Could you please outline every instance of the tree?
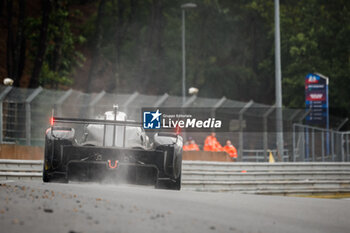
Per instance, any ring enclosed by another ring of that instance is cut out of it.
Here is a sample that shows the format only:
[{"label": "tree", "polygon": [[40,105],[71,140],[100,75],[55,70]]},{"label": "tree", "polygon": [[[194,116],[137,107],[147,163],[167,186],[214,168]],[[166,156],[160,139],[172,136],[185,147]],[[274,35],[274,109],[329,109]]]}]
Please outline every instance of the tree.
[{"label": "tree", "polygon": [[102,20],[105,14],[105,8],[106,0],[101,0],[99,4],[97,17],[95,25],[95,33],[92,54],[92,58],[90,66],[90,68],[87,81],[86,92],[90,93],[89,92],[93,89],[91,89],[92,85],[92,80],[95,76],[96,71],[98,66],[99,56],[102,38]]},{"label": "tree", "polygon": [[34,62],[34,67],[33,69],[29,87],[36,88],[39,84],[39,77],[44,60],[47,44],[48,30],[49,22],[49,18],[51,11],[51,0],[42,0],[42,12],[41,23],[39,41],[37,51]]},{"label": "tree", "polygon": [[[25,63],[25,52],[26,48],[25,43],[25,37],[24,33],[25,29],[24,21],[25,17],[26,0],[19,0],[19,10],[17,26],[17,33],[13,24],[13,1],[9,0],[7,2],[7,24],[8,28],[7,47],[7,70],[8,76],[14,80],[14,86],[18,86],[20,79],[22,75]],[[13,35],[16,31],[16,36]]]}]

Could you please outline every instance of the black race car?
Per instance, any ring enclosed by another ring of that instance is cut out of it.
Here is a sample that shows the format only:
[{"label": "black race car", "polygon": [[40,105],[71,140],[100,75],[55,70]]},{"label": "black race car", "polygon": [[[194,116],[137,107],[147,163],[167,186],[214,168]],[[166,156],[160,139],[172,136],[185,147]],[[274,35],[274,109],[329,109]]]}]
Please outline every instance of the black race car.
[{"label": "black race car", "polygon": [[[96,119],[86,119],[55,117],[51,117],[51,127],[47,129],[45,140],[45,149],[43,175],[43,182],[68,182],[69,180],[90,181],[101,181],[121,183],[150,184],[154,184],[156,188],[160,188],[176,190],[180,190],[181,186],[181,177],[182,151],[183,141],[182,137],[176,134],[159,132],[150,137],[146,134],[141,123],[127,120],[125,113],[118,111],[116,107],[115,110],[107,112],[103,116]],[[79,127],[68,127],[64,124],[75,125]],[[79,138],[77,132],[81,132]]]}]

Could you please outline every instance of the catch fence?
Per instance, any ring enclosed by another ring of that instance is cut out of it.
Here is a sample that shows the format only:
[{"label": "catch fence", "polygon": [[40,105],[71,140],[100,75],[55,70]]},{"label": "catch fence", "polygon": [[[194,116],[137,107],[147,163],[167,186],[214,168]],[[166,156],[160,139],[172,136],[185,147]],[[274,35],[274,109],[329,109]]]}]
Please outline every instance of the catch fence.
[{"label": "catch fence", "polygon": [[[184,104],[182,104],[182,97],[165,94],[157,96],[140,94],[136,92],[132,94],[110,93],[103,92],[89,94],[70,89],[65,91],[45,89],[40,87],[35,89],[0,86],[0,143],[11,143],[40,146],[44,146],[44,134],[49,125],[49,121],[53,108],[56,116],[92,118],[112,109],[113,105],[118,104],[120,111],[125,111],[129,118],[140,122],[142,108],[146,107],[163,108],[211,108],[216,117],[228,119],[230,123],[229,129],[225,132],[217,132],[217,138],[223,146],[228,138],[238,150],[240,161],[268,161],[269,152],[271,151],[277,161],[313,161],[309,155],[317,154],[314,161],[318,161],[319,152],[315,150],[306,155],[302,146],[302,142],[307,146],[306,139],[302,139],[295,124],[302,124],[307,114],[304,109],[283,109],[284,152],[282,156],[278,156],[276,145],[276,107],[257,103],[252,101],[246,102],[231,100],[224,97],[220,98],[204,98],[196,96],[189,96]],[[206,135],[210,133],[187,132],[186,138],[192,137],[202,149]],[[348,151],[346,147],[343,154],[339,143],[333,145],[334,152],[332,156],[337,159],[345,156],[348,162]],[[347,143],[349,138],[349,134],[334,134],[334,137],[344,138]],[[331,120],[335,128],[342,121]],[[328,161],[329,154],[324,153],[324,161]],[[317,140],[316,135],[313,140]]]}]

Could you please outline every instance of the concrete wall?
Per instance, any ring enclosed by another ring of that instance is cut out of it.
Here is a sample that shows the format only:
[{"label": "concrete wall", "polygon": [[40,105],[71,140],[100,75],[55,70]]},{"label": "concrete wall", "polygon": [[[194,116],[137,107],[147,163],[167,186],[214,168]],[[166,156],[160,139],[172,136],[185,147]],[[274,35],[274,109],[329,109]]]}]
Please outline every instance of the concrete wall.
[{"label": "concrete wall", "polygon": [[31,160],[42,160],[44,156],[44,149],[43,147],[31,146],[26,146],[11,144],[0,144],[0,159],[10,159]]}]

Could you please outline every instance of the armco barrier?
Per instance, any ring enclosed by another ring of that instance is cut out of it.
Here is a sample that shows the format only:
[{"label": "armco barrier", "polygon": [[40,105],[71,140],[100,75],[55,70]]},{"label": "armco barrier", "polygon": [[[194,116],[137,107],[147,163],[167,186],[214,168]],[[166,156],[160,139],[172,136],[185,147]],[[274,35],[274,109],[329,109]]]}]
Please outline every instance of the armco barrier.
[{"label": "armco barrier", "polygon": [[[350,193],[350,163],[275,163],[271,164],[267,163],[238,163],[216,162],[192,161],[183,161],[182,174],[182,189],[185,190],[197,191],[234,192],[264,194],[307,194],[320,193],[324,194],[333,193]],[[42,164],[42,160],[0,160],[0,179],[22,179],[41,180]]]},{"label": "armco barrier", "polygon": [[43,165],[42,160],[16,160],[4,159],[0,159],[0,179],[11,179],[32,180],[41,180],[42,172]]},{"label": "armco barrier", "polygon": [[265,194],[307,194],[350,193],[350,163],[261,163],[228,163],[212,162],[190,161],[184,161],[183,166],[182,187],[187,190],[197,191],[234,192]]}]

